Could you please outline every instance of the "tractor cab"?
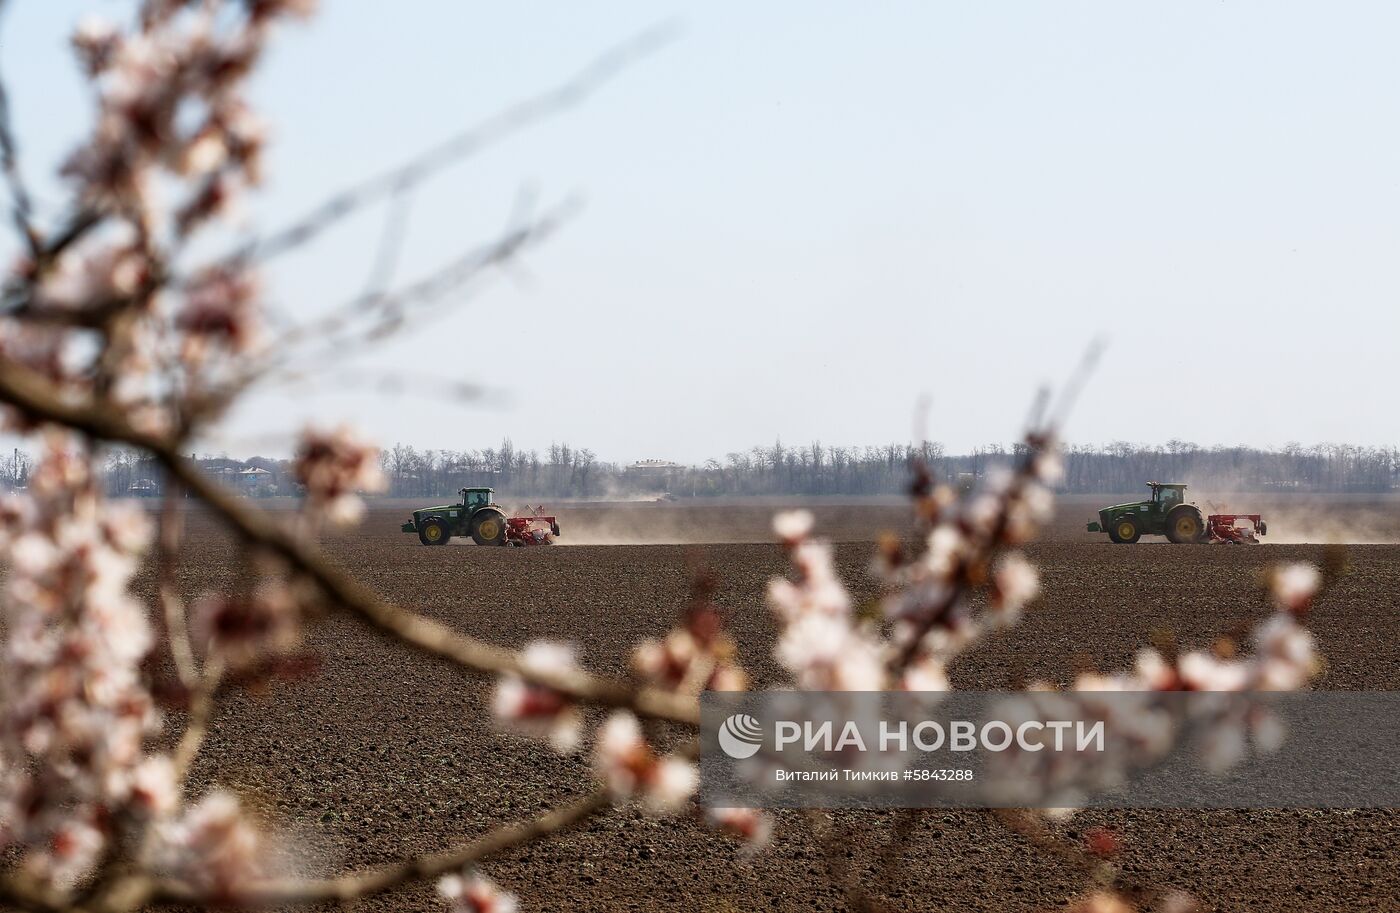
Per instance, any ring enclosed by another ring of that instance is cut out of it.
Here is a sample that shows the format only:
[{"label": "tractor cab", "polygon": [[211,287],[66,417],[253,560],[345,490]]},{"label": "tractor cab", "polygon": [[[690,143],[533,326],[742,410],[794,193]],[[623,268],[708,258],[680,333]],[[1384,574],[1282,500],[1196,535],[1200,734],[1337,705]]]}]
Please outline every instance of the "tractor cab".
[{"label": "tractor cab", "polygon": [[1169,483],[1147,482],[1148,487],[1152,490],[1151,502],[1154,511],[1163,515],[1179,505],[1185,503],[1185,490],[1187,486],[1183,483]]},{"label": "tractor cab", "polygon": [[461,506],[468,511],[468,516],[476,510],[492,503],[493,488],[464,488],[459,491],[462,497]]}]

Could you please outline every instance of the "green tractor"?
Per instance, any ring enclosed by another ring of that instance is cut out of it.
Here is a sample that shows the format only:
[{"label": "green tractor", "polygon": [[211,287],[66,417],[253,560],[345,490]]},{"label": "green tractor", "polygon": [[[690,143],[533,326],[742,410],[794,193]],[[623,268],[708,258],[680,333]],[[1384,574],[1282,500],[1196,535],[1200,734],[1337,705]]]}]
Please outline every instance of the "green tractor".
[{"label": "green tractor", "polygon": [[1152,494],[1151,500],[1113,505],[1099,510],[1099,521],[1087,523],[1088,532],[1107,532],[1113,543],[1136,543],[1142,535],[1165,535],[1172,543],[1191,543],[1208,541],[1211,534],[1205,518],[1199,508],[1185,501],[1186,484],[1147,482]]},{"label": "green tractor", "polygon": [[553,537],[560,535],[558,520],[552,516],[543,516],[537,511],[534,517],[509,517],[492,499],[494,490],[490,488],[464,488],[459,491],[462,498],[460,503],[424,508],[414,511],[412,520],[402,525],[401,532],[417,533],[423,545],[445,545],[453,536],[464,537],[470,536],[477,545],[516,546],[551,544]]}]

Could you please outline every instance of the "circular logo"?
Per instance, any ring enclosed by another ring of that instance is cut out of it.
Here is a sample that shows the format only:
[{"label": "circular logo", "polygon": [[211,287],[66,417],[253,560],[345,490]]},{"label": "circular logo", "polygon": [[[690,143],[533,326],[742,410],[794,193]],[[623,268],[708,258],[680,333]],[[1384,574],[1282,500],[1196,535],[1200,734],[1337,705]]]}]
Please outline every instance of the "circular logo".
[{"label": "circular logo", "polygon": [[719,727],[718,740],[721,748],[729,757],[742,760],[752,757],[760,749],[762,740],[762,729],[757,720],[746,714],[733,714]]}]

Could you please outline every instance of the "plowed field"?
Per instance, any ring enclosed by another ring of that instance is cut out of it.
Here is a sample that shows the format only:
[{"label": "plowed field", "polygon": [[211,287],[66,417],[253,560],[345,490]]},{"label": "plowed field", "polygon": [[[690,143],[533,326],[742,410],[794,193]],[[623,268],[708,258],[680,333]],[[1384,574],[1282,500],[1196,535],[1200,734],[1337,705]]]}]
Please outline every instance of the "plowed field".
[{"label": "plowed field", "polygon": [[[327,874],[446,847],[583,795],[592,786],[586,764],[491,729],[487,685],[378,636],[353,620],[336,615],[311,628],[308,645],[319,661],[305,677],[229,694],[194,774],[197,789],[215,782],[244,793],[306,873]],[[779,549],[763,542],[772,508],[669,505],[560,508],[564,541],[686,542],[494,550],[457,543],[430,549],[397,529],[408,511],[393,505],[374,508],[359,531],[327,542],[330,553],[383,596],[477,636],[513,646],[541,636],[574,640],[591,669],[620,674],[635,639],[664,631],[685,603],[691,562],[704,562],[717,573],[745,664],[761,687],[783,681],[770,658],[774,630],[762,600],[766,580],[785,571]],[[1076,503],[1029,552],[1042,571],[1045,594],[1018,627],[987,642],[952,669],[955,687],[997,689],[1031,677],[1065,681],[1077,664],[1123,667],[1155,629],[1170,628],[1182,643],[1199,644],[1265,613],[1256,591],[1259,572],[1273,561],[1319,557],[1320,545],[1209,546],[1119,545],[1079,532],[1088,510]],[[1400,910],[1400,815],[1393,811],[1090,811],[1069,821],[1068,832],[1109,823],[1126,837],[1125,866],[1139,875],[1191,891],[1219,911]],[[533,910],[804,910],[845,908],[801,814],[782,814],[772,847],[747,860],[733,843],[686,819],[655,819],[621,808],[554,839],[495,858],[485,870]],[[920,813],[906,842],[889,846],[894,814],[841,813],[835,826],[849,829],[848,862],[868,875],[871,892],[901,910],[1030,911],[1060,906],[1079,887],[1074,873],[974,811]],[[1351,572],[1319,608],[1313,625],[1328,663],[1323,689],[1400,689],[1400,545],[1351,545]],[[839,541],[838,562],[858,595],[871,595],[864,571],[876,532],[902,526],[903,510],[891,504],[826,504],[818,510],[821,531]],[[242,570],[234,551],[197,512],[191,516],[180,581],[189,594],[234,585]],[[429,886],[360,901],[364,910],[440,910]],[[898,854],[889,879],[878,878],[882,858]]]}]

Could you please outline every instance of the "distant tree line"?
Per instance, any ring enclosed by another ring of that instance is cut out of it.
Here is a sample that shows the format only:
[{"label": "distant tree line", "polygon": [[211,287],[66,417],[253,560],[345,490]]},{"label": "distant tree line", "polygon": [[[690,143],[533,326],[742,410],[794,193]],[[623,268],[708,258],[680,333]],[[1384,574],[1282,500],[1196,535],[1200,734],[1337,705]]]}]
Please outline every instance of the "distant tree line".
[{"label": "distant tree line", "polygon": [[[489,486],[506,493],[543,497],[601,497],[667,493],[679,497],[741,495],[862,495],[903,493],[908,484],[910,463],[917,459],[927,464],[938,478],[956,484],[976,481],[995,466],[1011,464],[1017,449],[991,445],[953,456],[938,442],[852,447],[819,444],[757,447],[693,466],[656,462],[621,464],[599,461],[591,450],[556,443],[545,453],[515,448],[508,439],[496,448],[469,451],[421,450],[400,443],[382,455],[392,496],[425,498],[464,487]],[[1092,493],[1136,491],[1147,480],[1182,481],[1206,489],[1382,492],[1400,487],[1400,448],[1290,444],[1279,450],[1244,447],[1206,447],[1172,440],[1163,446],[1117,442],[1107,445],[1069,445],[1064,450],[1065,476],[1061,491]]]},{"label": "distant tree line", "polygon": [[[507,439],[498,446],[474,450],[422,449],[400,443],[380,453],[389,497],[446,498],[462,487],[493,487],[506,498],[599,498],[671,495],[677,497],[781,495],[867,495],[903,493],[908,483],[911,460],[923,460],[939,479],[955,484],[972,484],[994,467],[1013,462],[1017,450],[994,444],[952,456],[938,443],[851,447],[819,444],[756,447],[695,466],[653,461],[623,464],[600,461],[592,450],[554,443],[544,453],[517,448]],[[1207,447],[1171,440],[1162,446],[1117,442],[1106,445],[1070,445],[1064,448],[1065,477],[1060,490],[1078,493],[1134,492],[1147,480],[1184,481],[1200,489],[1323,492],[1381,492],[1400,489],[1400,448],[1325,444],[1306,446],[1294,443],[1277,450],[1246,447]],[[196,457],[201,469],[250,496],[298,496],[287,459],[256,457],[241,460],[222,455]],[[164,484],[160,468],[149,459],[124,450],[111,450],[106,456],[106,486],[111,496],[155,496]],[[32,458],[22,450],[12,450],[0,460],[0,490],[24,487]]]}]

